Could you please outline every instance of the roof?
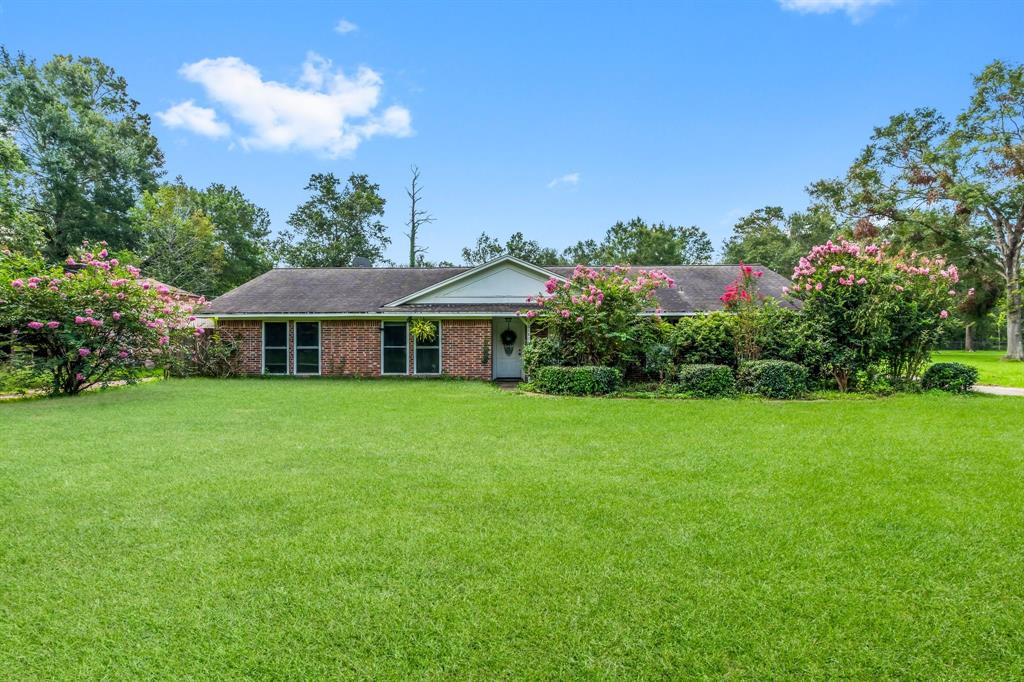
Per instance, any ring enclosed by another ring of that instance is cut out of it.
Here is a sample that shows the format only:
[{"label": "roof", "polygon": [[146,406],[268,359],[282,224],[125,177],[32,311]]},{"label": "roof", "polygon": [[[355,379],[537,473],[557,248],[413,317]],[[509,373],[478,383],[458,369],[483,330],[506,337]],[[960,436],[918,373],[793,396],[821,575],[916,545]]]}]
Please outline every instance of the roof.
[{"label": "roof", "polygon": [[[206,316],[331,315],[417,314],[511,314],[527,306],[525,301],[521,304],[497,303],[417,304],[413,301],[400,303],[425,290],[477,268],[463,267],[435,268],[354,267],[350,268],[280,268],[269,271],[212,301],[201,313]],[[676,281],[676,288],[658,290],[657,294],[661,308],[668,314],[688,314],[722,309],[721,295],[725,288],[737,275],[737,265],[691,265],[687,266],[637,266],[633,269],[661,269]],[[760,291],[767,296],[780,297],[784,286],[791,284],[778,273],[756,266],[766,272],[759,282]],[[560,277],[570,277],[574,267],[550,267],[536,270]],[[493,261],[478,268],[484,268],[498,261]]]}]

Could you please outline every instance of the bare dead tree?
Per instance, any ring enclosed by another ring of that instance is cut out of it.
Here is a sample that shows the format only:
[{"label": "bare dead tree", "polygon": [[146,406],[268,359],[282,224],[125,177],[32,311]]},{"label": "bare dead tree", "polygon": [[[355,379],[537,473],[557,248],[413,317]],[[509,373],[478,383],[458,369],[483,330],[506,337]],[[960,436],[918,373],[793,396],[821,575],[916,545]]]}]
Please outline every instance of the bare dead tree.
[{"label": "bare dead tree", "polygon": [[410,167],[411,173],[411,186],[405,189],[410,202],[410,217],[407,223],[409,230],[406,235],[409,239],[409,267],[416,267],[418,258],[427,252],[427,248],[417,246],[417,240],[421,226],[434,222],[434,217],[426,211],[418,207],[421,197],[422,186],[419,184],[420,170],[415,164]]}]

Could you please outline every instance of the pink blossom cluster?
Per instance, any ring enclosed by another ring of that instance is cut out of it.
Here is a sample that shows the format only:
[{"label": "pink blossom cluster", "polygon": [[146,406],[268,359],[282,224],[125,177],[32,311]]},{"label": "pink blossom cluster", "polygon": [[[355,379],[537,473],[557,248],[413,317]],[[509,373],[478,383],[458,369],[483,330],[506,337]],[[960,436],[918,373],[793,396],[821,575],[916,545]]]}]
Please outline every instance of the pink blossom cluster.
[{"label": "pink blossom cluster", "polygon": [[532,320],[542,315],[544,310],[550,309],[553,316],[565,320],[573,319],[577,322],[583,322],[588,311],[593,312],[601,308],[609,296],[624,294],[634,295],[643,301],[653,301],[656,297],[656,290],[664,287],[671,288],[675,286],[674,279],[661,270],[634,269],[624,265],[607,266],[598,268],[576,265],[569,279],[563,280],[553,277],[545,282],[544,293],[526,298],[527,303],[536,304],[540,308],[522,311],[518,314]]}]

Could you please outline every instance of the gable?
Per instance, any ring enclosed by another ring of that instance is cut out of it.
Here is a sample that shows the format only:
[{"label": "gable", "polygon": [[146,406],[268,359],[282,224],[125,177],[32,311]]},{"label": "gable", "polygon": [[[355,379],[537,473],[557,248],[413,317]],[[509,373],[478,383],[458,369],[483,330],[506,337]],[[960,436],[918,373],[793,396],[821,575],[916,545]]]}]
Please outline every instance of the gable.
[{"label": "gable", "polygon": [[501,303],[524,304],[528,296],[534,296],[542,292],[545,284],[552,276],[527,269],[513,262],[504,262],[482,271],[475,272],[456,282],[441,286],[408,302],[419,304],[446,304]]}]

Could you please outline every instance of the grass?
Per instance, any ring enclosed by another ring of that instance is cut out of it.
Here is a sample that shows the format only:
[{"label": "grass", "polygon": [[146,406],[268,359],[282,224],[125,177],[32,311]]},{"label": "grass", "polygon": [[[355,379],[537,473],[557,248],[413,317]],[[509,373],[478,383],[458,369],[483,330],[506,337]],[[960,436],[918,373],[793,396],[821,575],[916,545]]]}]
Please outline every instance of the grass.
[{"label": "grass", "polygon": [[932,362],[958,362],[974,366],[980,371],[980,383],[1003,386],[1024,388],[1024,362],[1004,360],[1004,351],[977,351],[973,352],[955,351],[942,351],[932,353]]},{"label": "grass", "polygon": [[1024,674],[1024,487],[1024,428],[1019,397],[921,395],[862,401],[643,401],[531,397],[472,383],[393,381],[164,381],[71,399],[36,400],[0,406],[0,679],[563,678],[567,677],[771,679],[780,677],[1018,679]]}]

